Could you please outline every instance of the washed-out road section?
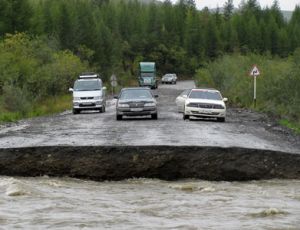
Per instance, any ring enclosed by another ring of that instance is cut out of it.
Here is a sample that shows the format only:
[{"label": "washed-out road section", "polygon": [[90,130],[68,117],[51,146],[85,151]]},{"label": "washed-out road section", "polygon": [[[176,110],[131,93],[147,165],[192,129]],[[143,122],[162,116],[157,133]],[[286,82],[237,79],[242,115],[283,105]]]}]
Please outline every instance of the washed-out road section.
[{"label": "washed-out road section", "polygon": [[8,125],[3,125],[0,130],[0,175],[35,176],[45,175],[56,176],[67,176],[100,180],[118,180],[135,177],[144,177],[165,179],[196,178],[215,180],[242,180],[280,178],[300,178],[300,137],[279,126],[266,116],[249,110],[234,108],[229,108],[227,118],[225,123],[210,120],[196,119],[189,121],[183,121],[182,114],[177,112],[175,98],[185,89],[194,87],[193,81],[182,81],[174,85],[161,85],[153,92],[159,95],[158,101],[159,105],[158,121],[147,118],[125,118],[121,121],[115,120],[115,99],[108,100],[106,113],[84,112],[78,115],[73,115],[70,110],[58,115],[35,118]]}]

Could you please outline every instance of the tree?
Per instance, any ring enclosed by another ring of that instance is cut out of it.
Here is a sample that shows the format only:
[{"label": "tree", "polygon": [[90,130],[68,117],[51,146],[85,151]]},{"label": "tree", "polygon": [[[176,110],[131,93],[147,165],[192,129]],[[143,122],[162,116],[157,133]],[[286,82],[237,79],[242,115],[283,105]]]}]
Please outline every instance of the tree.
[{"label": "tree", "polygon": [[234,0],[227,0],[224,5],[223,7],[224,9],[224,16],[225,20],[227,20],[228,21],[231,17],[233,13],[234,8],[233,1]]},{"label": "tree", "polygon": [[212,19],[212,17],[209,21],[207,30],[206,31],[206,47],[205,45],[206,50],[206,54],[209,58],[213,59],[217,57],[219,54],[221,46],[218,32],[215,20]]},{"label": "tree", "polygon": [[1,0],[0,3],[0,14],[1,12],[0,21],[0,35],[6,33],[12,33],[17,32],[15,31],[21,32],[29,30],[30,26],[30,21],[33,12],[28,0]]},{"label": "tree", "polygon": [[3,36],[5,33],[10,32],[10,21],[9,10],[10,4],[11,4],[9,0],[1,0],[0,3],[0,36]]},{"label": "tree", "polygon": [[293,51],[297,48],[300,47],[300,38],[299,40],[300,34],[300,6],[296,6],[296,7],[292,15],[292,17],[289,25],[289,29],[288,29],[290,37],[291,51]]},{"label": "tree", "polygon": [[284,18],[279,6],[278,0],[274,0],[273,4],[271,8],[271,13],[273,17],[274,19],[275,17],[275,21],[279,28],[283,27],[285,23],[284,20]]},{"label": "tree", "polygon": [[258,24],[254,15],[251,15],[253,16],[249,19],[246,27],[247,33],[246,38],[247,36],[247,42],[248,47],[251,51],[255,51],[258,50],[259,47],[260,33]]},{"label": "tree", "polygon": [[61,46],[64,49],[74,49],[74,46],[72,45],[73,35],[73,28],[71,24],[70,14],[67,6],[63,1],[60,6],[60,13],[58,23],[59,23],[58,28],[58,34]]}]

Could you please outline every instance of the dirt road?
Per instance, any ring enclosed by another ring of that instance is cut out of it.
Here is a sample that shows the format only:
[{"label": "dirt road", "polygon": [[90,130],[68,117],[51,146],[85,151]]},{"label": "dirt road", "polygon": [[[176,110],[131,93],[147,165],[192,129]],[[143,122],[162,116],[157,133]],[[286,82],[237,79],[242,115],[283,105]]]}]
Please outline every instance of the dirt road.
[{"label": "dirt road", "polygon": [[210,180],[246,180],[280,178],[293,179],[300,179],[300,143],[299,138],[283,128],[278,126],[265,116],[248,110],[236,109],[229,109],[226,123],[201,120],[184,121],[181,114],[176,111],[175,98],[183,89],[195,87],[192,81],[187,81],[172,85],[161,85],[155,93],[159,94],[159,120],[136,118],[129,118],[117,122],[115,118],[115,100],[109,100],[106,113],[87,112],[75,116],[69,111],[57,115],[26,120],[1,128],[0,133],[0,175],[17,176],[64,176],[97,180],[120,180],[130,178],[156,178],[170,180],[186,178],[196,178]]},{"label": "dirt road", "polygon": [[159,118],[157,121],[149,119],[134,118],[130,118],[120,121],[116,121],[115,116],[115,100],[109,100],[106,113],[85,112],[78,115],[73,115],[70,110],[54,116],[42,117],[22,121],[0,129],[0,148],[24,147],[37,146],[56,146],[60,145],[67,146],[142,146],[164,145],[181,146],[203,146],[226,147],[236,147],[273,150],[287,152],[299,153],[300,145],[299,137],[294,136],[270,121],[266,116],[246,110],[236,109],[229,109],[226,123],[219,123],[215,121],[193,120],[195,121],[184,121],[181,114],[177,112],[175,104],[175,98],[179,95],[182,90],[194,87],[194,83],[190,81],[177,82],[177,85],[160,85],[156,92],[159,96],[158,100],[159,104]]}]

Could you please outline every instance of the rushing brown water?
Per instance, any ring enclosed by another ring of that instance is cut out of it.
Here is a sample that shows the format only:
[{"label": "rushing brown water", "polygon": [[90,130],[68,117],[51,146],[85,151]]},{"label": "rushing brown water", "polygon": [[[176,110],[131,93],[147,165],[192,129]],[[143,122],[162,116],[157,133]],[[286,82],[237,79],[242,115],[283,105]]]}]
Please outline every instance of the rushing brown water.
[{"label": "rushing brown water", "polygon": [[50,178],[46,177],[34,178],[22,178],[0,177],[0,229],[43,229],[47,228],[54,229],[300,229],[300,180],[280,180],[237,182],[212,182],[197,180],[187,180],[174,182],[146,179],[134,179],[115,182],[97,182],[66,178]]}]

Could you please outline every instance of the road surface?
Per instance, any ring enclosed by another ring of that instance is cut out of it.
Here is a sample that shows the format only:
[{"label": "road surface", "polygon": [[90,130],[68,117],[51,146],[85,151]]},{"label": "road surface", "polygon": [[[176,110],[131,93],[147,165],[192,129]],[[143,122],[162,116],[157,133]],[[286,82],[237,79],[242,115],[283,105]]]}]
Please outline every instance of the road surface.
[{"label": "road surface", "polygon": [[267,122],[264,116],[247,110],[229,109],[227,119],[225,123],[219,123],[213,120],[209,121],[202,120],[186,121],[182,120],[182,114],[177,112],[175,102],[175,98],[179,95],[182,90],[195,87],[193,81],[184,81],[176,83],[178,85],[160,85],[156,92],[159,96],[158,100],[159,106],[158,120],[145,119],[139,118],[130,118],[120,121],[116,121],[115,116],[115,100],[109,100],[106,113],[84,112],[78,115],[73,115],[70,110],[57,115],[37,118],[21,121],[8,127],[2,127],[0,130],[0,148],[43,146],[56,146],[60,145],[67,146],[142,146],[164,145],[181,146],[203,146],[236,147],[274,150],[288,152],[299,153],[299,143],[296,136],[292,141],[280,128],[272,129],[275,125]]}]

